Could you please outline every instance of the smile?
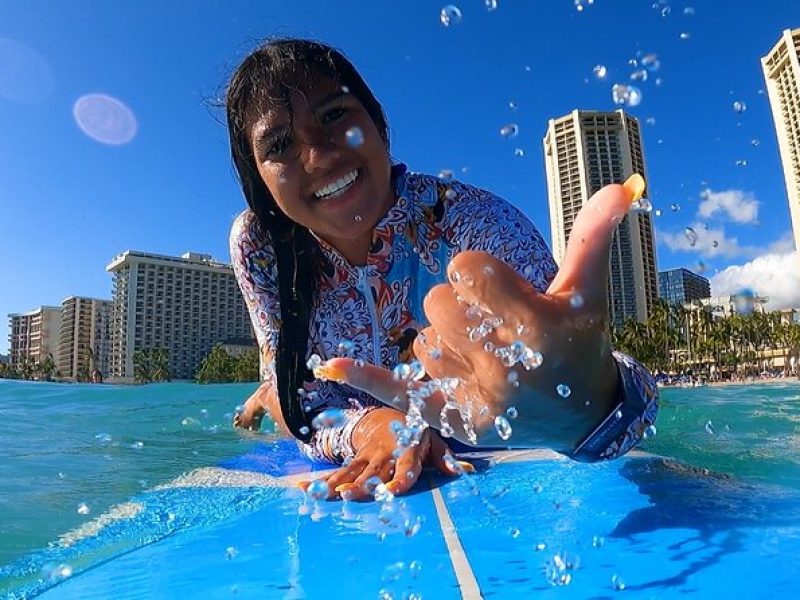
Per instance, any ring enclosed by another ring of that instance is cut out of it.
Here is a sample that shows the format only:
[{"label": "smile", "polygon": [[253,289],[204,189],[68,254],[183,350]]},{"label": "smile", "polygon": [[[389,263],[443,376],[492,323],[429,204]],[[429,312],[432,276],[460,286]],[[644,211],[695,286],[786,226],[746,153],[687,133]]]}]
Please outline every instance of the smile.
[{"label": "smile", "polygon": [[334,198],[339,196],[349,189],[358,178],[360,174],[358,170],[354,168],[354,170],[321,188],[321,189],[314,193],[314,197],[320,200],[324,200]]}]

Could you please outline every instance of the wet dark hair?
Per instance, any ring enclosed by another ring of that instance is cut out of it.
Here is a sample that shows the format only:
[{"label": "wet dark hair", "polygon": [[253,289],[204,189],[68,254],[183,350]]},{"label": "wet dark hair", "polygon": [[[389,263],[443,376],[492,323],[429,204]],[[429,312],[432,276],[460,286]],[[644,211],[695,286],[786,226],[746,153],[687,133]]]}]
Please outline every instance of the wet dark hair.
[{"label": "wet dark hair", "polygon": [[365,108],[388,147],[389,141],[387,122],[381,105],[350,61],[338,50],[317,41],[287,38],[269,39],[249,54],[235,71],[228,85],[225,104],[232,158],[248,205],[255,215],[260,226],[270,234],[276,256],[281,317],[278,347],[276,355],[277,392],[284,422],[295,437],[307,443],[312,435],[310,423],[312,417],[295,398],[303,381],[311,378],[306,363],[310,319],[317,287],[322,257],[317,243],[308,229],[291,220],[281,211],[259,174],[250,136],[253,123],[272,106],[282,106],[291,112],[290,96],[294,91],[307,92],[317,76],[330,77],[338,86],[346,86]]}]

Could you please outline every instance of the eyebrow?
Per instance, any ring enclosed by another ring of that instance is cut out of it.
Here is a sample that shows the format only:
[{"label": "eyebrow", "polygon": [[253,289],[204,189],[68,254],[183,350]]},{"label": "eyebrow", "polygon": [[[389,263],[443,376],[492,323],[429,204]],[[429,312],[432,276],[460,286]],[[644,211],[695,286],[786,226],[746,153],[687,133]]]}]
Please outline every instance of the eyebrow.
[{"label": "eyebrow", "polygon": [[[264,149],[269,147],[282,136],[286,135],[288,129],[288,125],[282,125],[270,128],[263,127],[258,127],[254,137],[254,147],[257,153],[261,153]],[[316,111],[337,99],[350,93],[339,87],[337,90],[327,95],[313,107],[313,111]]]}]

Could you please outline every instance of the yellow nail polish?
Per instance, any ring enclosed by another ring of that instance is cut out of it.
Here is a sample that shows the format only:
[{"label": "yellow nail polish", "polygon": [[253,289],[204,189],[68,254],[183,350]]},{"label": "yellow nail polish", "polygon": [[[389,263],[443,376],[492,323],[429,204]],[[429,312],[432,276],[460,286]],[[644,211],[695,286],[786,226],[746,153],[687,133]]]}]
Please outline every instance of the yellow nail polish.
[{"label": "yellow nail polish", "polygon": [[340,368],[326,364],[314,368],[313,373],[316,378],[328,380],[341,383],[345,382],[346,378],[346,373]]},{"label": "yellow nail polish", "polygon": [[465,461],[457,461],[459,465],[463,470],[466,473],[474,473],[476,470],[474,466],[470,463]]},{"label": "yellow nail polish", "polygon": [[311,482],[308,480],[301,480],[297,482],[296,481],[295,487],[296,487],[305,491],[305,489],[309,486]]},{"label": "yellow nail polish", "polygon": [[398,490],[401,486],[402,482],[394,480],[388,482],[385,487],[389,491],[393,494],[397,494]]},{"label": "yellow nail polish", "polygon": [[340,484],[333,490],[337,493],[347,492],[357,488],[356,484],[350,483],[346,483],[344,484]]},{"label": "yellow nail polish", "polygon": [[635,202],[641,199],[643,195],[646,186],[644,178],[639,173],[634,173],[623,183],[623,187],[628,191],[631,196],[631,202]]}]

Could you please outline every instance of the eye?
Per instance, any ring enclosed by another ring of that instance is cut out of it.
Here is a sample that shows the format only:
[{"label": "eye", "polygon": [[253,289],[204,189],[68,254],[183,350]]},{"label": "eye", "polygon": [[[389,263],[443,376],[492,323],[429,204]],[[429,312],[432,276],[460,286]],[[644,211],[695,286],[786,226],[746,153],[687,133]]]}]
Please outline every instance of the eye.
[{"label": "eye", "polygon": [[280,157],[288,148],[291,144],[291,138],[287,135],[283,135],[277,138],[276,138],[266,146],[265,154],[265,158],[273,158]]},{"label": "eye", "polygon": [[322,118],[322,123],[325,124],[335,123],[343,118],[347,111],[347,109],[342,107],[338,107],[330,110],[325,113]]}]

